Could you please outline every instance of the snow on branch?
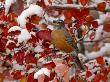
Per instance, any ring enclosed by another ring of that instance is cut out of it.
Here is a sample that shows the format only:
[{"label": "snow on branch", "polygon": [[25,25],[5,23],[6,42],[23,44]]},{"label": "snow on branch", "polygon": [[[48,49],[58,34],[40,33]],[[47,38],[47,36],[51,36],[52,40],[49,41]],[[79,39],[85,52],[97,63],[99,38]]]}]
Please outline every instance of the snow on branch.
[{"label": "snow on branch", "polygon": [[[53,4],[49,7],[56,9],[58,8],[59,10],[59,8],[62,9],[69,9],[73,8],[80,9],[84,7],[82,5],[74,4],[57,4],[59,5],[55,4]],[[85,6],[85,8],[89,8],[91,10],[99,10],[97,8],[97,4],[93,4],[91,5]],[[102,12],[110,12],[110,8],[108,4],[107,5],[107,6],[105,10],[105,11]]]},{"label": "snow on branch", "polygon": [[25,25],[27,21],[26,18],[30,16],[35,15],[42,17],[44,13],[43,9],[39,6],[37,5],[30,5],[29,8],[23,11],[20,16],[19,15],[17,20],[21,27],[25,28]]},{"label": "snow on branch", "polygon": [[12,27],[7,31],[10,32],[18,30],[22,31],[20,30],[23,30],[18,26],[14,26]]},{"label": "snow on branch", "polygon": [[49,70],[46,68],[41,68],[39,71],[34,74],[34,79],[38,79],[39,76],[43,74],[48,75],[46,76],[50,77],[50,70]]},{"label": "snow on branch", "polygon": [[94,51],[90,53],[86,52],[86,57],[89,59],[95,59],[96,57],[103,56],[106,52],[110,51],[110,43],[104,43],[106,44],[102,47],[101,48],[100,50],[96,52]]},{"label": "snow on branch", "polygon": [[12,4],[16,2],[16,0],[5,0],[5,15],[7,15]]}]

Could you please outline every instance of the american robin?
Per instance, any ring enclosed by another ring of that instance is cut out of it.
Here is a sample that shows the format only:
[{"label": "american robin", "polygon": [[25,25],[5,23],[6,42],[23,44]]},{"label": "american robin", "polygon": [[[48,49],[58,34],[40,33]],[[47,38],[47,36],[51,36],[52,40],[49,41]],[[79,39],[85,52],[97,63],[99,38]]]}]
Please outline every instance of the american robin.
[{"label": "american robin", "polygon": [[67,29],[66,30],[65,24],[63,20],[57,20],[59,21],[54,21],[53,23],[55,30],[53,30],[51,34],[52,42],[53,45],[60,50],[65,52],[68,53],[75,52],[74,55],[76,60],[75,61],[79,69],[80,66],[80,69],[84,70],[84,67],[80,61],[80,59],[78,57],[78,52],[79,52],[76,41],[71,35]]}]

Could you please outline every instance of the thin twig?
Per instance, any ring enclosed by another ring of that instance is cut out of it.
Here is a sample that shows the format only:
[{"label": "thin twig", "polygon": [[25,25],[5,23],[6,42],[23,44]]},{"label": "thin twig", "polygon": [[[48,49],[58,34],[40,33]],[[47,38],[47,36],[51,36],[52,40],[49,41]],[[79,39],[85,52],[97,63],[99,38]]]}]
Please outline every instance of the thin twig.
[{"label": "thin twig", "polygon": [[108,38],[110,38],[110,37],[106,37],[102,38],[98,40],[86,41],[79,41],[76,43],[83,43],[81,42],[87,43],[96,42],[100,42]]},{"label": "thin twig", "polygon": [[80,38],[78,42],[84,40],[84,37],[87,36],[90,31],[94,29],[92,28],[93,29],[89,29],[84,36],[82,36],[81,40]]}]

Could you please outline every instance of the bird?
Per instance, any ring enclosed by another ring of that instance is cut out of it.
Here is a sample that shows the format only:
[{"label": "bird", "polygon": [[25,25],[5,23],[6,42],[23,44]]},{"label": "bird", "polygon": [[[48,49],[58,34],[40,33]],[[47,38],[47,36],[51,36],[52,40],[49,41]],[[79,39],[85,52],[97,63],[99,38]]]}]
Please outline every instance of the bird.
[{"label": "bird", "polygon": [[73,38],[71,34],[69,32],[65,26],[65,24],[63,20],[56,20],[58,21],[53,21],[53,23],[52,23],[55,29],[53,31],[52,29],[51,36],[51,41],[54,46],[58,49],[66,53],[72,53],[75,57],[75,61],[78,68],[82,70],[85,70],[84,66],[81,62],[78,56],[79,51],[77,46],[77,42],[75,38]]}]

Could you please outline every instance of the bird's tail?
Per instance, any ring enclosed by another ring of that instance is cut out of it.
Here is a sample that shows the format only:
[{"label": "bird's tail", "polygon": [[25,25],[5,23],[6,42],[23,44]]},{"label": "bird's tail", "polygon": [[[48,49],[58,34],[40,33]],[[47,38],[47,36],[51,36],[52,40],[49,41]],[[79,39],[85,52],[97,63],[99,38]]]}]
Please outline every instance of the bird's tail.
[{"label": "bird's tail", "polygon": [[77,46],[75,46],[75,50],[73,54],[75,57],[75,63],[77,68],[75,69],[85,71],[85,67],[80,60],[78,56],[78,53],[79,51]]},{"label": "bird's tail", "polygon": [[78,56],[74,57],[76,58],[75,61],[75,62],[77,65],[76,64],[77,69],[76,67],[77,71],[78,69],[84,71],[85,71],[85,67],[84,66],[81,62]]}]

